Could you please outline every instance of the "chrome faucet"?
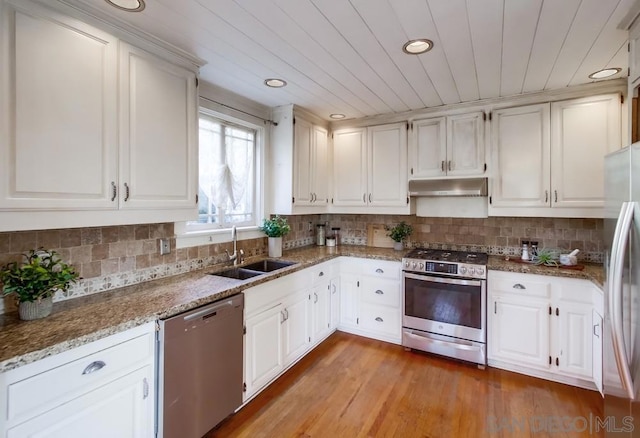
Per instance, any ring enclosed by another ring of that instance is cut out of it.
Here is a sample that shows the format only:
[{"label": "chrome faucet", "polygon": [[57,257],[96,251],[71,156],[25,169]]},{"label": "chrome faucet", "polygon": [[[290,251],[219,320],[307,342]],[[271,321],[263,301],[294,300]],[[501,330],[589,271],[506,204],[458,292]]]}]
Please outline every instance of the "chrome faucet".
[{"label": "chrome faucet", "polygon": [[233,244],[233,254],[229,254],[228,250],[225,250],[228,257],[228,261],[232,261],[234,266],[238,264],[243,262],[244,251],[243,252],[242,248],[238,254],[237,247],[237,230],[236,226],[232,226],[231,233]]}]

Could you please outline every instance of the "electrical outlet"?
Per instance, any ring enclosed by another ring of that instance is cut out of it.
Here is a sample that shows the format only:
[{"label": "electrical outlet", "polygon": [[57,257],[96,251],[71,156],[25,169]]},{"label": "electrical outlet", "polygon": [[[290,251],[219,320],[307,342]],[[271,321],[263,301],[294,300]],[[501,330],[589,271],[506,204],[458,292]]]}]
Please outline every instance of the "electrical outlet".
[{"label": "electrical outlet", "polygon": [[159,250],[161,255],[169,254],[171,252],[170,245],[170,240],[168,239],[159,239]]}]

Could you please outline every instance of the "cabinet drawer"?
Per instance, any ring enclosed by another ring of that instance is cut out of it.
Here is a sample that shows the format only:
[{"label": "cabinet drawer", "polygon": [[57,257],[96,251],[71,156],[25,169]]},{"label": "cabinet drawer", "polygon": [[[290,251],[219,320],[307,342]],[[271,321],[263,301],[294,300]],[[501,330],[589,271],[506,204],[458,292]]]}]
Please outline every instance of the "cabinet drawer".
[{"label": "cabinet drawer", "polygon": [[9,385],[8,390],[8,420],[20,417],[29,418],[64,402],[98,386],[129,372],[134,365],[154,357],[154,341],[153,334],[149,333],[98,352],[62,365],[47,371]]},{"label": "cabinet drawer", "polygon": [[361,295],[363,302],[384,306],[396,308],[400,308],[401,302],[401,289],[400,281],[394,280],[370,279],[368,278],[363,281]]},{"label": "cabinet drawer", "polygon": [[395,337],[399,337],[401,332],[401,313],[400,309],[392,308],[381,306],[363,303],[361,311],[360,325],[364,329],[382,334],[390,335]]},{"label": "cabinet drawer", "polygon": [[362,274],[367,275],[374,276],[379,278],[396,279],[400,280],[401,274],[401,263],[397,262],[377,260],[367,260],[362,266]]},{"label": "cabinet drawer", "polygon": [[530,296],[549,297],[551,292],[551,282],[543,276],[536,275],[520,274],[506,273],[490,271],[487,282],[487,286],[491,292],[503,292],[520,294]]}]

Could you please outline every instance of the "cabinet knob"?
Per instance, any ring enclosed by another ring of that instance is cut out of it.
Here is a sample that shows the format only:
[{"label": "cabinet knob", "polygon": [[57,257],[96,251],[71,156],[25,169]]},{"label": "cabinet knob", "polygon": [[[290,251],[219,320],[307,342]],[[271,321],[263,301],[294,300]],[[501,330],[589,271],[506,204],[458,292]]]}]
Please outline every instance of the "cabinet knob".
[{"label": "cabinet knob", "polygon": [[117,196],[117,187],[114,181],[112,181],[111,184],[111,189],[112,193],[111,200],[112,202],[115,201],[115,200]]},{"label": "cabinet knob", "polygon": [[375,291],[375,293],[379,295],[383,295],[384,293],[383,291],[378,289],[378,290]]},{"label": "cabinet knob", "polygon": [[85,368],[82,373],[84,375],[90,374],[99,370],[106,366],[106,363],[103,361],[94,361]]},{"label": "cabinet knob", "polygon": [[381,274],[385,272],[380,268],[377,268],[375,272],[378,273],[380,273]]},{"label": "cabinet knob", "polygon": [[128,183],[125,182],[124,184],[125,190],[125,196],[124,200],[125,202],[129,200],[130,194],[130,189]]},{"label": "cabinet knob", "polygon": [[517,283],[513,285],[513,288],[516,289],[522,290],[526,289],[526,287],[519,283]]},{"label": "cabinet knob", "polygon": [[375,321],[379,322],[383,322],[383,319],[381,317],[377,317],[376,316]]}]

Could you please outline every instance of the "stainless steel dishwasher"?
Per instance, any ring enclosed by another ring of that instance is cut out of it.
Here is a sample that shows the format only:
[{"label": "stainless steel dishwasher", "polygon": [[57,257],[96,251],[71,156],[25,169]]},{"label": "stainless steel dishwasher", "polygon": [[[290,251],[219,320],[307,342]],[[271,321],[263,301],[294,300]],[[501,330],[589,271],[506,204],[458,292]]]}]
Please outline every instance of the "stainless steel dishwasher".
[{"label": "stainless steel dishwasher", "polygon": [[200,438],[238,408],[242,404],[243,376],[243,318],[244,298],[241,293],[165,320],[160,322],[159,350],[158,433],[163,438]]}]

